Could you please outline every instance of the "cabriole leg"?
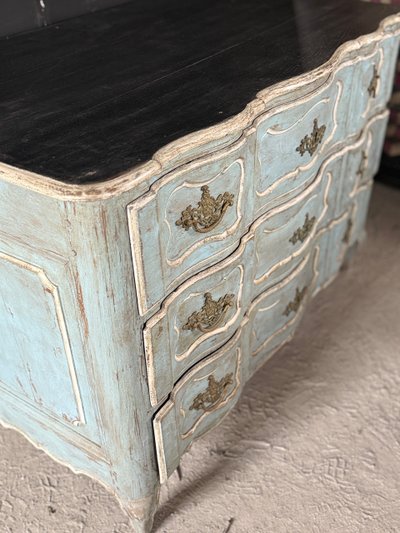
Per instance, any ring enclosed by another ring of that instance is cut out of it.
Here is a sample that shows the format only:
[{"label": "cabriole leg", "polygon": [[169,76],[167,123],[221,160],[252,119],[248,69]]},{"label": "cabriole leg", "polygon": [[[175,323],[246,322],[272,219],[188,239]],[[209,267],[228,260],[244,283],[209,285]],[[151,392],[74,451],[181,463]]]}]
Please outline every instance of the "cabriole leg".
[{"label": "cabriole leg", "polygon": [[160,487],[158,485],[153,494],[139,500],[123,501],[120,502],[123,510],[129,517],[133,533],[151,533],[153,525],[154,516],[157,509],[159,498]]}]

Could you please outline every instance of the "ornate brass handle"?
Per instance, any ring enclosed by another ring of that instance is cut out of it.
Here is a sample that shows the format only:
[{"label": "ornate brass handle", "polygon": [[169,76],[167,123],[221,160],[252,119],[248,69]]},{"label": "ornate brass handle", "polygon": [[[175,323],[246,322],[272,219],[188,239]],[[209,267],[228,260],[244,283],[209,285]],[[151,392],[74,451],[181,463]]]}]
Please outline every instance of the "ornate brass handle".
[{"label": "ornate brass handle", "polygon": [[205,302],[201,310],[191,314],[183,328],[185,330],[195,330],[197,329],[204,333],[212,331],[220,325],[229,307],[233,306],[234,294],[227,294],[219,298],[217,301],[213,300],[212,295],[208,292],[204,294]]},{"label": "ornate brass handle", "polygon": [[362,180],[364,176],[364,175],[368,168],[368,156],[366,152],[364,151],[362,151],[362,155],[360,164],[357,174]]},{"label": "ornate brass handle", "polygon": [[380,74],[379,76],[378,71],[375,65],[374,64],[373,76],[371,80],[370,84],[368,88],[368,92],[371,98],[376,98],[378,86],[378,83],[380,79]]},{"label": "ornate brass handle", "polygon": [[301,290],[300,291],[297,287],[296,290],[296,294],[294,300],[291,301],[287,306],[283,314],[286,316],[289,316],[291,312],[292,312],[296,313],[300,307],[303,300],[307,292],[307,287],[305,287]]},{"label": "ornate brass handle", "polygon": [[349,244],[351,236],[351,234],[353,226],[353,222],[350,218],[347,223],[347,225],[342,241],[345,244]]},{"label": "ornate brass handle", "polygon": [[302,227],[300,227],[295,231],[293,235],[289,240],[289,242],[291,242],[294,246],[299,240],[303,243],[310,234],[313,228],[316,221],[316,217],[314,215],[310,220],[308,212],[305,217],[305,221]]},{"label": "ornate brass handle", "polygon": [[228,207],[232,206],[233,204],[234,195],[228,192],[224,192],[223,194],[219,194],[217,198],[211,196],[208,185],[201,186],[202,195],[201,199],[198,203],[198,207],[193,208],[190,204],[181,214],[181,218],[175,222],[179,226],[187,230],[193,227],[196,232],[205,233],[210,231],[215,228],[222,219]]},{"label": "ornate brass handle", "polygon": [[208,378],[208,386],[206,390],[195,397],[189,409],[192,410],[197,410],[210,411],[217,407],[226,397],[227,389],[233,382],[233,374],[229,373],[218,381],[211,374]]},{"label": "ornate brass handle", "polygon": [[326,130],[325,124],[318,128],[318,119],[315,119],[313,125],[313,130],[311,134],[306,136],[301,140],[300,144],[296,149],[302,157],[307,151],[311,157],[315,152],[319,144],[321,144]]}]

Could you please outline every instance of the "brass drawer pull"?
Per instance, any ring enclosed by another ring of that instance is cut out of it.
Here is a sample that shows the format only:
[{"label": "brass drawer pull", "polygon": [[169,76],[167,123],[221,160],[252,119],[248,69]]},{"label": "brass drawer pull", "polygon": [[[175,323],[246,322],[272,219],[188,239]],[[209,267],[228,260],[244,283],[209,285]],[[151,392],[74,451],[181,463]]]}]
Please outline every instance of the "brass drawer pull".
[{"label": "brass drawer pull", "polygon": [[305,287],[301,290],[300,291],[297,287],[296,290],[296,294],[294,300],[291,301],[287,306],[283,314],[286,316],[289,316],[291,312],[292,312],[296,313],[300,307],[303,300],[307,292],[307,287]]},{"label": "brass drawer pull", "polygon": [[370,84],[368,88],[368,92],[371,98],[376,98],[379,80],[380,80],[380,76],[376,67],[374,65],[373,76],[370,83]]},{"label": "brass drawer pull", "polygon": [[187,230],[193,227],[196,232],[205,233],[210,231],[215,228],[222,219],[228,207],[232,206],[233,204],[234,195],[228,192],[224,192],[223,194],[219,194],[217,198],[211,196],[208,185],[201,186],[202,195],[201,199],[198,203],[198,207],[193,208],[190,204],[181,214],[181,218],[175,222],[179,226]]},{"label": "brass drawer pull", "polygon": [[345,244],[349,244],[351,236],[353,226],[353,222],[350,218],[347,223],[347,225],[342,241]]},{"label": "brass drawer pull", "polygon": [[368,156],[366,152],[364,151],[362,151],[361,161],[360,164],[359,168],[357,172],[357,176],[361,176],[360,177],[362,180],[364,177],[364,175],[368,168]]},{"label": "brass drawer pull", "polygon": [[185,330],[199,330],[203,333],[207,333],[212,331],[220,325],[229,307],[233,306],[234,294],[227,294],[219,298],[217,301],[213,300],[212,295],[208,292],[204,294],[205,302],[201,310],[191,314],[183,328]]},{"label": "brass drawer pull", "polygon": [[308,212],[307,212],[303,226],[297,229],[289,240],[289,242],[291,242],[294,246],[299,240],[303,243],[310,234],[313,228],[316,221],[316,217],[314,215],[310,220]]},{"label": "brass drawer pull", "polygon": [[296,149],[302,157],[307,151],[312,157],[315,152],[319,144],[321,144],[326,130],[325,124],[318,128],[318,119],[315,119],[313,124],[313,130],[311,134],[306,136],[301,140],[300,144]]},{"label": "brass drawer pull", "polygon": [[229,373],[218,382],[212,374],[208,378],[208,386],[206,390],[195,397],[189,409],[192,410],[202,410],[206,412],[215,409],[219,404],[223,402],[226,397],[227,389],[233,382],[233,374]]}]

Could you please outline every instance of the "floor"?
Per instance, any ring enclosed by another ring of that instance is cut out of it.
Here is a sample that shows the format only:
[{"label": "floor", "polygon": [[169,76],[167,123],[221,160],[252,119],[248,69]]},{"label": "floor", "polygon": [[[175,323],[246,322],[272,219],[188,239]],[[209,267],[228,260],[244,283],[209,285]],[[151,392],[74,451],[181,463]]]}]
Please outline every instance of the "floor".
[{"label": "floor", "polygon": [[[360,248],[351,265],[334,283],[314,300],[293,342],[276,355],[248,384],[234,412],[215,430],[196,444],[182,462],[183,480],[174,474],[163,490],[155,531],[159,533],[320,533],[400,532],[400,191],[376,184],[368,224],[368,239]],[[128,522],[116,503],[103,487],[83,476],[77,476],[48,458],[14,431],[0,429],[0,533],[129,533]]]}]

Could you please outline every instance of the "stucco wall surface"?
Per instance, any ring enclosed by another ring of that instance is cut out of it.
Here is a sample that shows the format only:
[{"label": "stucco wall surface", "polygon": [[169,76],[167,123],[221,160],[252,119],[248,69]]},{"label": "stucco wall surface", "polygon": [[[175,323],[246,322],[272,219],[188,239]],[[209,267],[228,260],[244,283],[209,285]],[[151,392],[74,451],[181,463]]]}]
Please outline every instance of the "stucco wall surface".
[{"label": "stucco wall surface", "polygon": [[[374,191],[368,224],[368,237],[351,264],[310,306],[293,341],[264,366],[248,384],[237,406],[218,428],[196,443],[182,461],[183,480],[174,474],[163,489],[160,509],[156,517],[156,531],[160,533],[349,533],[400,532],[400,190],[393,190],[377,184]],[[37,450],[15,431],[0,429],[0,533],[129,533],[128,522],[114,500],[103,487],[83,476],[76,476]]]}]

